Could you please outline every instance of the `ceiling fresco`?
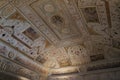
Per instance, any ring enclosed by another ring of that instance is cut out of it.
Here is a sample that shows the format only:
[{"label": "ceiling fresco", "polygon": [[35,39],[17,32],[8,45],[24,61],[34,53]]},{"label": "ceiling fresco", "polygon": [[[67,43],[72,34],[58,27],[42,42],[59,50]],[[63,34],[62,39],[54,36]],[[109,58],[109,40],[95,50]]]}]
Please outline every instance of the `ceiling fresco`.
[{"label": "ceiling fresco", "polygon": [[[96,67],[98,68],[99,64],[97,62],[103,63],[107,65],[107,61],[113,63],[118,61],[118,66],[120,58],[120,0],[0,0],[0,61],[0,69],[4,70],[7,72],[15,73],[16,71],[11,72],[12,67],[10,67],[10,71],[5,69],[1,66],[4,62],[5,66],[8,62],[6,59],[10,60],[11,66],[16,65],[15,70],[19,70],[18,71],[17,75],[20,75],[30,79],[41,80],[46,80],[46,78],[42,79],[41,76],[48,76],[53,74],[57,74],[78,73],[84,73],[88,71],[93,70],[92,67]],[[71,76],[63,78],[55,77],[48,79],[51,80],[77,80],[81,78],[81,80],[88,80],[86,79],[82,79],[81,77],[77,78],[75,74],[75,76]],[[111,65],[114,66],[116,65]]]}]

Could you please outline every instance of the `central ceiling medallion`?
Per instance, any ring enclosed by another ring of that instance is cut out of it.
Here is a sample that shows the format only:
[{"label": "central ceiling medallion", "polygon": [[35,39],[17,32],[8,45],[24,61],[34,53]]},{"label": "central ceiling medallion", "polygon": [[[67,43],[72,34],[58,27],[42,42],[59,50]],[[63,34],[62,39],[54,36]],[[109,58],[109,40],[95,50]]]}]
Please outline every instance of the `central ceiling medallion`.
[{"label": "central ceiling medallion", "polygon": [[60,26],[64,25],[64,19],[60,16],[58,15],[54,15],[51,19],[52,23],[58,26]]}]

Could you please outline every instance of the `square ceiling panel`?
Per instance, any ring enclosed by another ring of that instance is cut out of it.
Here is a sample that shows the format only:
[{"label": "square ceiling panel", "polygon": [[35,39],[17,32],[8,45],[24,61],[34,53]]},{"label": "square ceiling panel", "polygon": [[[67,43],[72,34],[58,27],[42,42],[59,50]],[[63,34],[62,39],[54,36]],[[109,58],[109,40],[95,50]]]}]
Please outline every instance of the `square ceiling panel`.
[{"label": "square ceiling panel", "polygon": [[39,34],[37,34],[37,32],[33,29],[31,27],[29,28],[22,33],[24,34],[29,38],[34,41],[35,39],[39,38]]},{"label": "square ceiling panel", "polygon": [[87,23],[99,23],[99,20],[96,7],[87,7],[85,8],[81,8],[82,11],[84,15],[85,19]]}]

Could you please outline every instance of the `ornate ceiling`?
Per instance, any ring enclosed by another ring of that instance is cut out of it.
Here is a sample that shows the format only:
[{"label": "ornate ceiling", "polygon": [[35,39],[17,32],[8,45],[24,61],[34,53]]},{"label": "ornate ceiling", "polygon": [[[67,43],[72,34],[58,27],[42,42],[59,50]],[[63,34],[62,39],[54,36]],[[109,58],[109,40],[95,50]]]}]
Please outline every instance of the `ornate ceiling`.
[{"label": "ornate ceiling", "polygon": [[[0,59],[8,68],[7,63],[12,64],[9,66],[15,66],[15,70],[11,71],[12,67],[7,70],[5,67],[5,71],[14,73],[18,71],[17,75],[21,75],[24,73],[24,77],[36,80],[40,78],[40,76],[47,76],[53,74],[59,74],[77,72],[86,72],[87,69],[92,66],[98,64],[97,62],[103,63],[110,62],[119,61],[120,57],[120,0],[0,0],[0,55]],[[6,59],[10,60],[11,62],[7,61]],[[67,79],[59,79],[61,80],[65,80]],[[57,78],[53,80],[58,80]],[[69,80],[73,79],[68,79]]]}]

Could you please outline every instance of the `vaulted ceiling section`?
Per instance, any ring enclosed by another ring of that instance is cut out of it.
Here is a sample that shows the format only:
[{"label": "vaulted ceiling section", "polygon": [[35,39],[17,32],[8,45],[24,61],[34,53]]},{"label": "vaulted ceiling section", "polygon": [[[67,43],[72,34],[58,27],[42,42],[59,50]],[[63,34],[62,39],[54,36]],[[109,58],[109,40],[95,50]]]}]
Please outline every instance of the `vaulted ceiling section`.
[{"label": "vaulted ceiling section", "polygon": [[[0,0],[0,67],[1,71],[7,72],[25,77],[29,79],[36,80],[40,80],[41,77],[42,76],[56,75],[68,73],[83,73],[94,70],[99,69],[99,65],[103,65],[103,69],[107,67],[108,69],[112,64],[115,68],[117,64],[120,68],[120,0]],[[62,80],[78,80],[73,77],[73,79],[59,79]],[[55,79],[49,79],[52,80],[60,80],[55,77]]]}]

